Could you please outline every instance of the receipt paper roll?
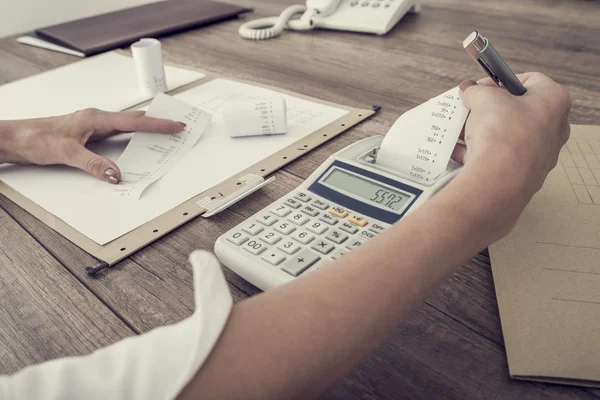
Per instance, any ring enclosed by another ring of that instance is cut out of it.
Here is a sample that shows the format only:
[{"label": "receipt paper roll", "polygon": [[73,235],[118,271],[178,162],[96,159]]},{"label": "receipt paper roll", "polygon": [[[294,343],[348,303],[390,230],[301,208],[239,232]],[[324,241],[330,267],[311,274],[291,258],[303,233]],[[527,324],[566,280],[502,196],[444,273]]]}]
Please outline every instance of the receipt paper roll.
[{"label": "receipt paper roll", "polygon": [[287,133],[287,112],[285,99],[281,97],[247,97],[240,99],[232,100],[225,103],[223,107],[223,117],[229,137],[257,136],[283,134]]},{"label": "receipt paper roll", "polygon": [[140,90],[144,96],[151,98],[159,92],[166,92],[167,88],[161,44],[157,39],[145,38],[131,45],[131,49],[137,73]]}]

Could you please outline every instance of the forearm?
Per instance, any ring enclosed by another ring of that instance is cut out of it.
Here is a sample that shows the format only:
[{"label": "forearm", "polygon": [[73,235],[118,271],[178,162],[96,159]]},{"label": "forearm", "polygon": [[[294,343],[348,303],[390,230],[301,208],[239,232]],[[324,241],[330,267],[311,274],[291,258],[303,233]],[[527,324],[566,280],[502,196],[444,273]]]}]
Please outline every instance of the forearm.
[{"label": "forearm", "polygon": [[16,143],[18,139],[18,124],[15,123],[15,121],[0,121],[0,164],[6,163],[11,161],[14,157],[16,147]]},{"label": "forearm", "polygon": [[478,216],[477,202],[489,202],[485,195],[465,193],[465,180],[481,179],[481,191],[486,192],[486,180],[465,169],[445,190],[384,234],[321,271],[309,274],[288,285],[255,297],[235,307],[225,331],[207,362],[184,392],[181,398],[237,398],[250,399],[316,397],[336,382],[389,335],[394,327],[407,320],[426,298],[452,274],[459,265],[496,238],[497,232]]}]

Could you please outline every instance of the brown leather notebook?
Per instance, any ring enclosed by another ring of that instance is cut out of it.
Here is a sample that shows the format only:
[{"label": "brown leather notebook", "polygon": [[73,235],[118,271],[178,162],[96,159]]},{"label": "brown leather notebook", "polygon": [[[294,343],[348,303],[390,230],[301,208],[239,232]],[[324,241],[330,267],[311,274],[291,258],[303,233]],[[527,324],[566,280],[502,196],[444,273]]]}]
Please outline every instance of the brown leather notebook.
[{"label": "brown leather notebook", "polygon": [[36,30],[35,35],[38,39],[82,53],[88,56],[122,47],[126,47],[144,37],[159,37],[207,25],[235,17],[251,9],[223,3],[201,0],[166,0],[65,23]]}]

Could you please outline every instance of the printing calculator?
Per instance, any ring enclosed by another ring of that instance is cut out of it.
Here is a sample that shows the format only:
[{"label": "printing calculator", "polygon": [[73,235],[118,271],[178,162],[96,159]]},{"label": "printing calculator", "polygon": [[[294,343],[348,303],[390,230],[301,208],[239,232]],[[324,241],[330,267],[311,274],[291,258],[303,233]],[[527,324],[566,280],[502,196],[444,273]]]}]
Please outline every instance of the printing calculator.
[{"label": "printing calculator", "polygon": [[271,204],[218,238],[215,245],[215,253],[223,264],[254,285],[265,291],[289,282],[324,267],[358,248],[379,235],[400,219],[417,208],[449,182],[460,171],[460,165],[451,160],[446,171],[428,186],[411,181],[409,177],[377,165],[375,158],[384,136],[374,136],[355,143],[330,156],[308,179],[292,192]]}]

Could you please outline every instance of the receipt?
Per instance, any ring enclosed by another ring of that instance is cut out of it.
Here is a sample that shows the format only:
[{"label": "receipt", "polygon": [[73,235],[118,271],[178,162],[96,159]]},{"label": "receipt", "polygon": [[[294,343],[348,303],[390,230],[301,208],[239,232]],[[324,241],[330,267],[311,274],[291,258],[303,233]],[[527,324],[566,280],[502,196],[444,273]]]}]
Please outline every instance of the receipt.
[{"label": "receipt", "polygon": [[140,90],[144,96],[151,97],[160,92],[166,92],[167,88],[162,51],[162,47],[160,41],[146,38],[132,44],[131,49],[137,73]]},{"label": "receipt", "polygon": [[232,137],[284,134],[287,132],[287,116],[285,99],[282,97],[259,97],[249,98],[229,100],[223,105],[223,116],[228,135]]},{"label": "receipt", "polygon": [[426,185],[431,185],[439,176],[445,172],[469,111],[462,103],[459,97],[459,89],[456,87],[436,97],[401,115],[386,135],[378,152],[376,163],[416,182]]},{"label": "receipt", "polygon": [[155,133],[136,132],[116,163],[121,171],[121,183],[117,185],[105,185],[104,187],[114,195],[121,198],[139,199],[143,192],[148,186],[162,177],[183,157],[192,149],[208,126],[212,115],[197,108],[175,99],[163,93],[158,93],[147,110],[146,116],[173,120],[186,124],[185,129],[180,133],[171,135]]}]

